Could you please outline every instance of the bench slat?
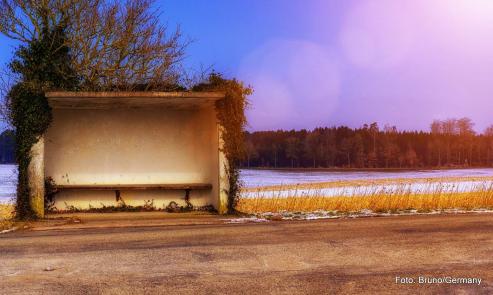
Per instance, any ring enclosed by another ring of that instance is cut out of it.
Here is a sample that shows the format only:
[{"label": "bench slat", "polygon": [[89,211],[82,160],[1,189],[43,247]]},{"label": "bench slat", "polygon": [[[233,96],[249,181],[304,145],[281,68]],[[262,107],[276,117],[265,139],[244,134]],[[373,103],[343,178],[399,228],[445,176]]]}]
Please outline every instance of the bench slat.
[{"label": "bench slat", "polygon": [[189,189],[198,190],[212,189],[212,184],[206,183],[182,183],[178,184],[70,184],[56,185],[57,190],[185,190]]}]

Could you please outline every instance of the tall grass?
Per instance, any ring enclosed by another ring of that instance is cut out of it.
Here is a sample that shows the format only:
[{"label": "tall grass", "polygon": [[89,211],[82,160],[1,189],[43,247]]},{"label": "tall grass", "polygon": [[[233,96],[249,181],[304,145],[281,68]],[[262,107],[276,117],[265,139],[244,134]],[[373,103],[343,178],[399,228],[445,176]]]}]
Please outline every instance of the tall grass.
[{"label": "tall grass", "polygon": [[0,231],[8,228],[12,226],[13,222],[14,212],[14,207],[11,205],[6,205],[0,204]]},{"label": "tall grass", "polygon": [[293,211],[301,211],[306,212],[319,210],[353,212],[367,209],[376,212],[382,212],[410,210],[426,211],[448,209],[461,209],[468,210],[482,208],[488,209],[493,208],[493,184],[487,181],[474,185],[469,191],[465,192],[458,186],[452,186],[448,183],[438,183],[434,180],[426,183],[419,189],[411,189],[409,183],[400,184],[389,187],[384,185],[380,186],[363,186],[359,189],[349,188],[340,190],[337,196],[323,196],[321,185],[315,185],[309,190],[304,189],[302,193],[296,188],[289,186],[284,189],[280,187],[275,191],[260,188],[252,197],[239,199],[237,209],[242,212],[251,213]]},{"label": "tall grass", "polygon": [[379,186],[397,184],[402,185],[406,184],[421,183],[430,184],[435,183],[442,184],[446,183],[469,182],[484,182],[484,183],[493,181],[493,177],[489,176],[475,176],[471,177],[455,176],[449,177],[442,177],[424,178],[420,177],[412,178],[392,178],[370,179],[361,179],[341,180],[322,182],[307,183],[289,184],[271,185],[259,187],[249,187],[243,188],[243,192],[256,192],[260,190],[269,190],[274,191],[278,190],[309,189],[315,189],[330,188],[343,187],[366,186]]}]

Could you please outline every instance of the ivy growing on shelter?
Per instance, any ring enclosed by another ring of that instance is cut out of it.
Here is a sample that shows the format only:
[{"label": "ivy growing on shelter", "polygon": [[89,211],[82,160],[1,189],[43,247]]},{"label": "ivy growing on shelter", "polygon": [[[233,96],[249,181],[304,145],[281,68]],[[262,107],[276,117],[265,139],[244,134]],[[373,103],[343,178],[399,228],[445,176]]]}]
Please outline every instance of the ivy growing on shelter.
[{"label": "ivy growing on shelter", "polygon": [[225,93],[225,98],[216,102],[217,118],[222,128],[223,152],[227,158],[226,171],[228,177],[229,187],[227,192],[228,196],[228,213],[232,214],[236,212],[235,208],[238,201],[241,187],[239,164],[245,158],[245,146],[244,133],[247,122],[245,111],[248,105],[247,97],[253,92],[252,88],[246,86],[241,82],[235,79],[225,79],[220,74],[212,73],[206,82],[197,85],[192,88],[193,91],[216,91]]},{"label": "ivy growing on shelter", "polygon": [[24,46],[20,46],[16,51],[13,60],[9,65],[12,72],[18,76],[19,82],[12,87],[7,96],[7,103],[10,119],[16,131],[16,160],[18,164],[18,177],[16,213],[18,219],[28,219],[37,218],[30,205],[30,192],[28,174],[28,168],[31,161],[31,148],[45,132],[51,123],[52,117],[51,111],[44,93],[49,90],[76,90],[78,83],[78,79],[70,64],[70,50],[65,44],[64,27],[58,27],[50,31],[45,28],[39,38]]}]

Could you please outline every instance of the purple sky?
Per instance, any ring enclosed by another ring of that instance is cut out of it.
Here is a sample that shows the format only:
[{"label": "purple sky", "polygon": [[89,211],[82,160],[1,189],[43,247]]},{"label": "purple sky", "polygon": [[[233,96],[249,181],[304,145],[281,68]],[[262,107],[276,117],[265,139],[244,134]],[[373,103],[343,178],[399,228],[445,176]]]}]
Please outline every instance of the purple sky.
[{"label": "purple sky", "polygon": [[[380,0],[376,1],[362,0],[351,1],[309,0],[236,0],[166,0],[157,3],[164,10],[163,19],[172,27],[179,23],[185,35],[194,40],[185,63],[190,67],[211,66],[229,76],[235,76],[254,87],[255,93],[251,98],[252,106],[248,113],[251,130],[271,129],[310,128],[328,125],[346,125],[357,127],[367,122],[378,121],[381,126],[388,124],[396,125],[401,129],[427,129],[433,119],[469,116],[476,124],[476,130],[481,131],[493,121],[493,1],[487,0]],[[8,60],[11,47],[4,37],[0,37],[0,63]]]}]

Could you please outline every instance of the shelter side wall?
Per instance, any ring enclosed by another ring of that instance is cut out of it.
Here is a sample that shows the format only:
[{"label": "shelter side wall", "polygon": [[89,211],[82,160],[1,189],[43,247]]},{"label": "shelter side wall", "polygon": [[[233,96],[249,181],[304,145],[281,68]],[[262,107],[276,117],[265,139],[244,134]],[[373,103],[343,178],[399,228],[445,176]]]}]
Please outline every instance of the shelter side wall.
[{"label": "shelter side wall", "polygon": [[[194,205],[202,205],[211,204],[217,207],[218,193],[218,134],[214,106],[182,110],[163,108],[80,110],[66,109],[53,109],[53,122],[45,136],[45,175],[52,178],[56,184],[149,184],[172,183],[211,183],[214,189],[203,191],[192,191],[191,200]],[[64,209],[68,206],[74,206],[78,208],[98,207],[115,203],[115,194],[111,192],[94,192],[73,191],[57,194],[55,206],[59,209]],[[122,191],[121,197],[128,205],[139,206],[152,199],[157,207],[163,207],[173,199],[181,204],[184,195],[183,191]]]},{"label": "shelter side wall", "polygon": [[45,193],[44,186],[44,138],[41,136],[38,140],[38,142],[33,145],[31,149],[31,160],[28,167],[28,171],[30,194],[30,205],[36,215],[41,218],[44,217],[44,197]]}]

